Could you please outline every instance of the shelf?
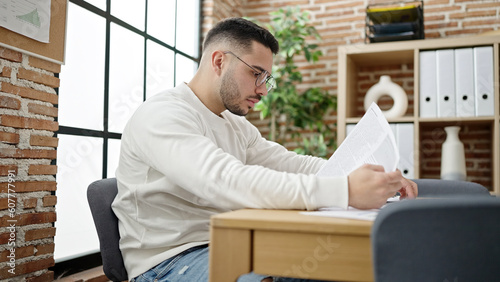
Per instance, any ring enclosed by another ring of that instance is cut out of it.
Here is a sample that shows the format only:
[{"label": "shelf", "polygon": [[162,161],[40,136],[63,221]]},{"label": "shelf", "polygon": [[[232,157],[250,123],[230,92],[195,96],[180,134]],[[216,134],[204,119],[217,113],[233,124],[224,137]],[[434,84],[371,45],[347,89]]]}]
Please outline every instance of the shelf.
[{"label": "shelf", "polygon": [[[440,162],[440,147],[444,139],[444,126],[459,125],[462,129],[461,134],[466,150],[468,174],[467,180],[480,183],[495,193],[500,193],[500,70],[500,36],[472,36],[467,38],[455,38],[405,41],[342,46],[338,48],[339,60],[338,83],[338,145],[344,140],[346,135],[346,126],[358,123],[364,113],[363,103],[365,94],[371,86],[376,83],[381,75],[390,75],[392,80],[403,87],[408,96],[409,103],[407,113],[401,117],[388,119],[389,123],[412,123],[414,127],[414,162],[415,178],[439,178]],[[419,52],[429,50],[454,49],[479,46],[493,46],[494,80],[494,115],[490,116],[420,118],[419,113],[419,78]],[[378,102],[382,110],[388,109],[393,105],[392,98],[383,96]]]},{"label": "shelf", "polygon": [[356,53],[349,56],[349,57],[358,67],[375,66],[384,66],[405,63],[413,63],[414,59],[414,50],[381,50],[377,52],[367,53]]},{"label": "shelf", "polygon": [[419,118],[419,122],[422,124],[432,123],[433,124],[438,124],[446,126],[460,124],[481,124],[486,122],[487,123],[492,123],[496,120],[495,119],[494,117],[445,117],[441,118]]}]

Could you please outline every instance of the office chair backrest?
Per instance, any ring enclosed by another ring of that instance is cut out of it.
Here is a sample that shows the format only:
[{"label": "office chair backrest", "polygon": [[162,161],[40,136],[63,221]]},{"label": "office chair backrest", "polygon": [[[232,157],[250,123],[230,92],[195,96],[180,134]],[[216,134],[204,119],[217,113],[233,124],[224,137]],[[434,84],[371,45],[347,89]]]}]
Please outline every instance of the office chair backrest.
[{"label": "office chair backrest", "polygon": [[118,219],[110,207],[117,193],[117,185],[116,178],[109,178],[96,181],[90,184],[87,191],[87,197],[99,238],[101,254],[103,262],[103,269],[106,276],[113,281],[123,281],[128,280],[126,269],[125,269],[121,252],[119,248],[119,243],[120,237],[118,227]]},{"label": "office chair backrest", "polygon": [[498,281],[500,274],[500,199],[493,197],[480,197],[470,196],[465,198],[410,200],[390,204],[382,209],[376,219],[372,228],[372,239],[374,274],[376,281],[446,281],[450,282],[461,281]]},{"label": "office chair backrest", "polygon": [[489,191],[483,186],[477,183],[470,182],[464,181],[444,180],[438,179],[415,179],[414,182],[417,183],[419,191],[419,197],[448,197],[453,196],[476,195],[481,195],[490,196]]}]

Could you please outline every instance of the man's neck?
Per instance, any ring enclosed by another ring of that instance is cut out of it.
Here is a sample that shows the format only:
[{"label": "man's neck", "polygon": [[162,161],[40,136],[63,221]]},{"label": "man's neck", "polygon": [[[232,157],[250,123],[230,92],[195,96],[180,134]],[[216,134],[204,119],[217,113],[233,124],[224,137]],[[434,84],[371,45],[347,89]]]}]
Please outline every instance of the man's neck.
[{"label": "man's neck", "polygon": [[218,109],[217,105],[215,105],[214,100],[214,98],[213,98],[215,94],[210,92],[211,90],[212,89],[203,88],[202,85],[209,85],[202,82],[202,80],[196,78],[196,75],[187,85],[204,105],[212,112],[220,117],[222,117],[222,112],[226,109]]}]

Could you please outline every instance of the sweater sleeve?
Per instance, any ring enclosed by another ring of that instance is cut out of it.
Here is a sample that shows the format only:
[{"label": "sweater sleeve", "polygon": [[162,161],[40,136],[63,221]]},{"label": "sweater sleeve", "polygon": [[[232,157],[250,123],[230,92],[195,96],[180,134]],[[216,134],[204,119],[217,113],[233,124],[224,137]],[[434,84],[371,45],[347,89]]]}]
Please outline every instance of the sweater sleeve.
[{"label": "sweater sleeve", "polygon": [[[140,109],[129,123],[125,133],[129,138],[129,144],[136,153],[138,158],[152,168],[148,181],[152,181],[153,176],[164,175],[172,185],[165,193],[176,193],[176,197],[182,197],[184,190],[196,196],[201,204],[224,209],[255,208],[304,209],[312,210],[326,206],[334,206],[347,207],[347,177],[319,178],[309,173],[317,170],[321,162],[308,160],[314,164],[309,171],[303,167],[308,166],[308,161],[301,162],[295,169],[288,170],[286,165],[271,165],[272,162],[259,158],[257,152],[250,153],[251,164],[246,164],[220,148],[206,135],[208,129],[202,117],[182,107],[170,107],[167,112],[161,103],[156,103],[154,107]],[[262,150],[262,154],[278,153],[286,157],[281,159],[296,158],[296,154],[284,152],[278,145],[259,140],[254,150]],[[150,117],[154,112],[155,118]],[[296,173],[300,171],[308,173]]]},{"label": "sweater sleeve", "polygon": [[281,145],[261,137],[260,133],[257,128],[248,122],[247,123],[247,136],[250,136],[249,148],[247,150],[247,164],[256,164],[271,168],[279,171],[283,171],[295,173],[312,174],[316,173],[327,160],[320,158],[311,156],[301,155],[287,149]]}]

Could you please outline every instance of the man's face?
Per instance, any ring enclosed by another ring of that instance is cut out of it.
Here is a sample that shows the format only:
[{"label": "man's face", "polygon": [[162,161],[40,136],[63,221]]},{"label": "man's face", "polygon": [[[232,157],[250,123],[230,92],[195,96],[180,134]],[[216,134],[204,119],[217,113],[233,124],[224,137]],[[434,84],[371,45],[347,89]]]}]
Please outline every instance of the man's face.
[{"label": "man's face", "polygon": [[[221,79],[220,94],[221,99],[226,109],[235,115],[245,116],[254,105],[260,101],[261,97],[267,95],[266,83],[256,87],[256,80],[259,73],[267,70],[270,74],[272,66],[272,53],[269,49],[258,43],[253,43],[253,52],[248,54],[244,54],[239,58],[245,62],[239,61],[236,57],[230,54],[226,54],[226,56],[231,56],[233,61],[229,68],[223,75]],[[247,66],[245,63],[252,67]]]}]

